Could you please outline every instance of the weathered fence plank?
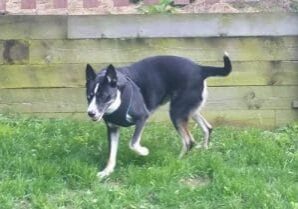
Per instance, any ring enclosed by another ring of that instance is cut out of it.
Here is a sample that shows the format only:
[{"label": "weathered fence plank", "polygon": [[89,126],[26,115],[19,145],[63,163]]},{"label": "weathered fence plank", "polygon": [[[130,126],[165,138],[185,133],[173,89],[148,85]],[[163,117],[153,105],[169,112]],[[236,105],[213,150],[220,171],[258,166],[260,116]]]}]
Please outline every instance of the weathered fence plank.
[{"label": "weathered fence plank", "polygon": [[28,16],[24,15],[22,16],[1,16],[0,21],[0,26],[1,30],[0,35],[0,39],[9,39],[7,40],[16,39],[65,39],[67,36],[67,16],[38,16],[38,18],[35,16]]},{"label": "weathered fence plank", "polygon": [[[214,126],[222,125],[227,126],[227,125],[244,126],[254,126],[256,127],[271,128],[276,126],[274,118],[275,116],[275,112],[271,110],[262,110],[254,111],[256,110],[246,111],[236,111],[230,110],[232,111],[213,111],[203,112],[204,117]],[[22,115],[35,116],[41,117],[56,118],[61,118],[65,119],[65,118],[85,120],[90,120],[85,112],[63,113],[55,112],[50,113],[22,113]],[[170,122],[168,112],[164,111],[156,111],[149,119],[149,121],[154,122],[163,122],[167,121]],[[290,119],[285,117],[286,121],[279,125],[283,125],[289,122],[294,120],[295,118]],[[243,120],[244,117],[247,120]],[[197,131],[200,131],[199,127]]]},{"label": "weathered fence plank", "polygon": [[26,113],[33,112],[80,112],[84,111],[86,107],[85,94],[85,89],[81,88],[56,88],[52,89],[13,89],[0,90],[0,111],[3,112],[28,112]]},{"label": "weathered fence plank", "polygon": [[237,111],[233,110],[228,110],[224,111],[212,111],[204,112],[203,110],[203,115],[207,118],[212,122],[214,126],[221,125],[227,126],[228,125],[252,126],[261,127],[266,127],[271,128],[275,126],[275,121],[274,117],[275,115],[275,111],[271,110],[239,110]]},{"label": "weathered fence plank", "polygon": [[296,121],[297,123],[298,119],[298,111],[296,110],[277,110],[276,113],[275,118],[276,122],[275,126],[277,127],[284,126],[284,125],[294,121]]},{"label": "weathered fence plank", "polygon": [[298,86],[247,86],[239,87],[211,87],[209,91],[209,96],[205,110],[257,110],[259,109],[264,110],[283,110],[291,108],[292,101],[298,98]]},{"label": "weathered fence plank", "polygon": [[[298,13],[265,13],[217,14],[185,14],[167,15],[163,14],[149,15],[129,15],[121,16],[121,22],[118,16],[70,16],[68,20],[68,31],[69,38],[79,39],[88,38],[118,38],[159,37],[204,37],[241,36],[269,36],[298,35]],[[155,23],[158,18],[158,24]]]},{"label": "weathered fence plank", "polygon": [[[209,87],[209,96],[205,110],[215,111],[226,110],[289,110],[293,100],[298,99],[298,86],[277,87],[258,86],[260,87]],[[84,88],[55,88],[51,89],[0,89],[0,110],[5,111],[7,110],[21,112],[80,112],[84,111],[86,107],[85,90]]]},{"label": "weathered fence plank", "polygon": [[87,40],[37,40],[31,42],[30,51],[30,63],[35,64],[64,63],[122,63],[133,62],[149,56],[165,54],[182,56],[187,57],[196,61],[222,61],[222,56],[224,51],[229,51],[232,61],[242,61],[263,60],[267,61],[292,60],[297,60],[298,54],[298,36],[296,37],[287,37],[273,38],[264,37],[256,39],[254,38],[209,38],[153,39],[129,39],[125,40],[115,39]]},{"label": "weathered fence plank", "polygon": [[[208,84],[211,86],[234,86],[268,85],[298,85],[298,61],[268,61],[270,62],[262,61],[251,61],[249,62],[232,62],[233,70],[231,74],[223,79],[221,78],[216,78],[216,77],[208,79]],[[219,66],[221,64],[216,64]]]},{"label": "weathered fence plank", "polygon": [[28,41],[12,40],[5,40],[7,41],[3,41],[3,55],[2,53],[4,64],[28,64],[29,58],[29,43]]},{"label": "weathered fence plank", "polygon": [[3,45],[4,41],[2,40],[0,40],[0,67],[2,63],[3,65],[4,61],[3,53],[4,51],[4,46]]},{"label": "weathered fence plank", "polygon": [[[42,65],[0,65],[0,70],[1,74],[0,79],[0,88],[39,88],[62,87],[81,87],[85,85],[84,77],[85,75],[84,71],[86,64],[71,64],[63,65],[57,64],[59,65],[50,65],[46,66]],[[94,65],[95,67],[98,65]]]},{"label": "weathered fence plank", "polygon": [[[69,87],[83,87],[85,84],[85,69],[86,63],[82,63],[78,64],[61,64],[39,65],[0,65],[0,70],[1,74],[0,79],[0,88],[24,88]],[[270,62],[262,61],[258,62],[253,61],[249,62],[233,62],[233,72],[228,77],[222,78],[208,78],[208,86],[254,86],[277,85],[277,86],[284,85],[298,85],[298,62]],[[98,71],[108,65],[110,63],[102,63],[98,64],[91,64]],[[218,66],[222,66],[222,62],[203,62],[207,65]],[[130,63],[120,63],[115,66],[125,66]]]}]

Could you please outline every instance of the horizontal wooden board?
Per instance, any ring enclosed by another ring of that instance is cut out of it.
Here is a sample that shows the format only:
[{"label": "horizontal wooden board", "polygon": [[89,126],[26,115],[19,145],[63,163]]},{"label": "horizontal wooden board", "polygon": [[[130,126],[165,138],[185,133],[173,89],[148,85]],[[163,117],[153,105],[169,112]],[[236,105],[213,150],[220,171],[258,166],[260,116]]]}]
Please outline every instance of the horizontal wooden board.
[{"label": "horizontal wooden board", "polygon": [[0,26],[1,30],[0,39],[47,39],[70,38],[120,38],[127,37],[131,38],[148,37],[198,37],[247,36],[290,36],[298,34],[298,27],[296,23],[298,19],[297,13],[250,13],[242,14],[164,14],[142,15],[126,15],[72,16],[38,16],[32,15],[22,16],[24,15],[2,16],[0,19]]},{"label": "horizontal wooden board", "polygon": [[29,58],[29,43],[28,41],[20,40],[7,40],[3,41],[3,52],[2,57],[4,64],[28,64]]},{"label": "horizontal wooden board", "polygon": [[165,14],[143,15],[125,15],[85,16],[69,16],[68,21],[68,37],[76,39],[91,38],[115,38],[162,37],[211,37],[234,36],[281,36],[298,35],[298,13],[245,13],[223,14],[213,14]]},{"label": "horizontal wooden board", "polygon": [[4,51],[4,41],[2,40],[0,40],[0,65],[4,63],[4,59],[3,55]]},{"label": "horizontal wooden board", "polygon": [[14,15],[10,16],[1,16],[0,21],[0,29],[1,27],[0,39],[4,39],[8,40],[15,39],[63,39],[67,38],[67,16],[33,16],[27,15],[29,16],[19,15]]},{"label": "horizontal wooden board", "polygon": [[298,100],[294,100],[292,103],[292,108],[294,109],[298,109]]},{"label": "horizontal wooden board", "polygon": [[[208,87],[208,98],[206,103],[202,110],[210,111],[231,110],[288,110],[292,109],[292,102],[298,98],[298,86],[244,86],[232,87],[226,86],[228,87]],[[168,111],[168,105],[165,105],[160,108]]]},{"label": "horizontal wooden board", "polygon": [[0,90],[0,110],[4,112],[80,112],[84,111],[87,107],[87,103],[85,97],[85,88],[54,88],[50,89],[46,88],[44,89],[12,89]]},{"label": "horizontal wooden board", "polygon": [[291,110],[277,110],[276,113],[276,126],[278,126],[279,127],[284,125],[287,124],[294,122],[298,122],[298,110],[294,110],[295,109]]},{"label": "horizontal wooden board", "polygon": [[[48,65],[0,65],[0,88],[18,88],[63,87],[83,87],[85,84],[85,64],[52,64]],[[233,71],[228,77],[208,78],[208,86],[243,86],[247,85],[251,86],[264,85],[298,85],[298,62],[270,62],[233,62]],[[91,64],[97,70],[104,68],[108,63],[103,63],[101,64]],[[221,66],[223,62],[204,62],[205,65]],[[126,66],[122,63],[116,66]]]},{"label": "horizontal wooden board", "polygon": [[[232,111],[209,111],[203,113],[204,117],[214,126],[215,130],[217,126],[228,126],[232,125],[235,126],[252,126],[261,128],[272,128],[276,126],[275,121],[275,112],[270,110],[264,110],[260,111],[252,110],[235,111],[231,110]],[[51,118],[55,118],[78,119],[87,121],[91,119],[89,119],[86,113],[80,112],[74,113],[29,113],[31,114],[25,113],[21,113],[21,115],[34,116]],[[158,110],[149,118],[149,122],[156,122],[171,123],[169,119],[168,113],[166,111]],[[287,124],[290,120],[288,122],[282,121],[277,125],[281,126]],[[193,124],[190,125],[193,126],[196,124],[192,121],[189,121]],[[198,131],[202,131],[201,130],[198,126]],[[282,122],[287,122],[283,124]]]},{"label": "horizontal wooden board", "polygon": [[74,120],[72,119],[79,120],[83,120],[93,122],[85,112],[80,112],[66,113],[53,112],[49,113],[11,113],[8,115],[17,115],[29,117],[47,118],[62,119],[69,119]]},{"label": "horizontal wooden board", "polygon": [[[268,128],[281,127],[294,122],[298,122],[298,111],[290,110],[279,110],[275,111],[267,110],[240,110],[242,111],[234,110],[227,110],[225,111],[203,111],[204,116],[213,126],[216,129],[217,126],[227,126],[231,125],[236,126],[252,126],[260,128]],[[51,118],[76,119],[83,120],[90,120],[85,112],[75,112],[73,113],[21,113],[21,115],[42,117]],[[154,113],[149,119],[150,122],[162,122],[171,123],[167,111],[159,110]],[[194,126],[194,122],[190,121]]]},{"label": "horizontal wooden board", "polygon": [[256,38],[251,37],[247,38],[206,38],[152,39],[108,39],[86,40],[35,40],[31,41],[30,50],[30,64],[68,63],[128,63],[136,61],[149,56],[158,55],[175,55],[187,57],[196,61],[222,61],[223,51],[228,51],[232,61],[274,61],[297,60],[298,56],[298,37],[262,37]]},{"label": "horizontal wooden board", "polygon": [[[207,111],[203,112],[204,117],[212,124],[215,130],[219,126],[240,126],[245,127],[250,126],[261,128],[268,128],[281,127],[294,122],[298,122],[298,111],[285,110],[281,111],[261,110],[244,110],[240,111],[236,110],[230,110],[225,111]],[[72,113],[21,113],[21,115],[51,118],[74,119],[84,120],[86,121],[90,120],[86,113],[82,112],[76,112]],[[149,122],[170,123],[169,117],[167,111],[157,111],[149,118]],[[194,121],[189,121],[192,123],[191,126],[195,125]]]},{"label": "horizontal wooden board", "polygon": [[232,66],[233,68],[232,73],[228,76],[223,78],[217,77],[212,77],[208,79],[209,86],[242,86],[249,85],[247,86],[256,85],[298,85],[298,62],[296,61],[293,62],[289,61],[273,61],[269,62],[265,61],[251,61],[249,62],[232,62]]},{"label": "horizontal wooden board", "polygon": [[[265,127],[275,127],[275,111],[271,110],[224,110],[216,111],[212,111],[202,111],[202,115],[214,126],[225,125],[250,126]],[[170,122],[169,115],[167,111],[163,110],[158,110],[151,116],[150,120],[154,122],[161,122],[166,121]]]},{"label": "horizontal wooden board", "polygon": [[62,87],[83,87],[85,84],[85,64],[58,64],[56,65],[0,65],[0,71],[1,75],[0,80],[0,88],[29,88]]},{"label": "horizontal wooden board", "polygon": [[209,94],[205,110],[233,110],[240,109],[238,110],[254,109],[275,110],[288,109],[292,109],[292,102],[298,98],[298,86],[276,86],[272,87],[268,86],[245,86],[241,87],[223,87],[225,88],[217,87],[213,87],[209,89]]},{"label": "horizontal wooden board", "polygon": [[[259,86],[251,87],[209,87],[209,97],[206,106],[202,110],[211,111],[236,110],[290,110],[292,107],[292,101],[297,100],[298,94],[298,86],[285,86],[287,87],[279,86],[273,87]],[[46,88],[44,89],[0,89],[0,111],[4,112],[84,112],[87,107],[84,88]],[[161,107],[161,110],[166,110],[166,107]]]}]

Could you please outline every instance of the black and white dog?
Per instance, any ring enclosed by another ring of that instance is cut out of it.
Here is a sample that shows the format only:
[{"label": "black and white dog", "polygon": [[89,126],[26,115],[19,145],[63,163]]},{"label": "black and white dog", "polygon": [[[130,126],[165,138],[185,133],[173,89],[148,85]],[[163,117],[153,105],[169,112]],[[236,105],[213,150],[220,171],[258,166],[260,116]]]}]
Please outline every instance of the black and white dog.
[{"label": "black and white dog", "polygon": [[114,65],[110,65],[97,74],[88,63],[86,70],[86,84],[88,105],[88,114],[93,121],[99,121],[103,118],[107,126],[109,146],[109,159],[106,168],[102,171],[98,173],[98,177],[104,177],[112,173],[116,164],[116,158],[118,146],[119,134],[119,127],[135,125],[135,131],[129,145],[131,149],[140,155],[145,156],[149,154],[149,150],[140,144],[141,137],[145,123],[152,112],[160,105],[170,101],[170,117],[172,122],[182,139],[183,146],[180,156],[181,157],[195,145],[195,141],[187,127],[190,118],[194,119],[201,127],[204,133],[204,140],[202,144],[203,148],[208,148],[209,140],[212,129],[212,127],[203,117],[199,112],[206,100],[207,94],[206,78],[213,76],[226,76],[231,72],[232,68],[230,60],[226,53],[223,58],[224,62],[224,67],[201,66],[188,59],[175,56],[157,56],[144,59],[129,66],[115,69]]}]

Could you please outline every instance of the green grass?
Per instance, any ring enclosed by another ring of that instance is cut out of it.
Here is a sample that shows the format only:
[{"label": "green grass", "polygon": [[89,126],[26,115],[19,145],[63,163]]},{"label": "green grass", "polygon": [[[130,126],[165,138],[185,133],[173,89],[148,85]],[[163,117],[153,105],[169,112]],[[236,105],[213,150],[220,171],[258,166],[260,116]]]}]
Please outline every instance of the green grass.
[{"label": "green grass", "polygon": [[[128,141],[134,129],[122,129],[120,146],[116,170],[110,177],[102,181],[97,179],[96,172],[106,164],[107,154],[106,130],[103,124],[65,120],[35,119],[17,118],[0,115],[0,208],[6,209],[13,208],[19,209],[32,208],[97,209],[101,208],[106,209],[112,208],[117,209],[158,209],[171,208],[175,209],[218,208],[257,208],[298,208],[298,123],[272,131],[248,128],[244,129],[229,127],[217,127],[214,132],[212,140],[212,147],[208,150],[194,150],[182,159],[178,160],[181,144],[180,140],[170,124],[150,124],[146,127],[143,137],[143,144],[149,148],[151,152],[149,156],[145,157],[138,156],[128,149]],[[197,139],[201,138],[201,132],[193,126],[192,131]]]}]

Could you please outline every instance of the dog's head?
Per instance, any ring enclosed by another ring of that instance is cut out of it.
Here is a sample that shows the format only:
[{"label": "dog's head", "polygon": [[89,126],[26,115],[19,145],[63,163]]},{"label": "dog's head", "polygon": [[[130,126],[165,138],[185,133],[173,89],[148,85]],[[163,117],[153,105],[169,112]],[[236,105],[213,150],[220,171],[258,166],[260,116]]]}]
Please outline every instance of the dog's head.
[{"label": "dog's head", "polygon": [[104,114],[110,114],[117,110],[121,103],[120,92],[117,87],[117,74],[115,69],[113,65],[109,65],[103,72],[97,75],[91,66],[91,65],[87,64],[86,71],[86,86],[87,94],[88,108],[87,112],[93,121],[100,121]]}]

